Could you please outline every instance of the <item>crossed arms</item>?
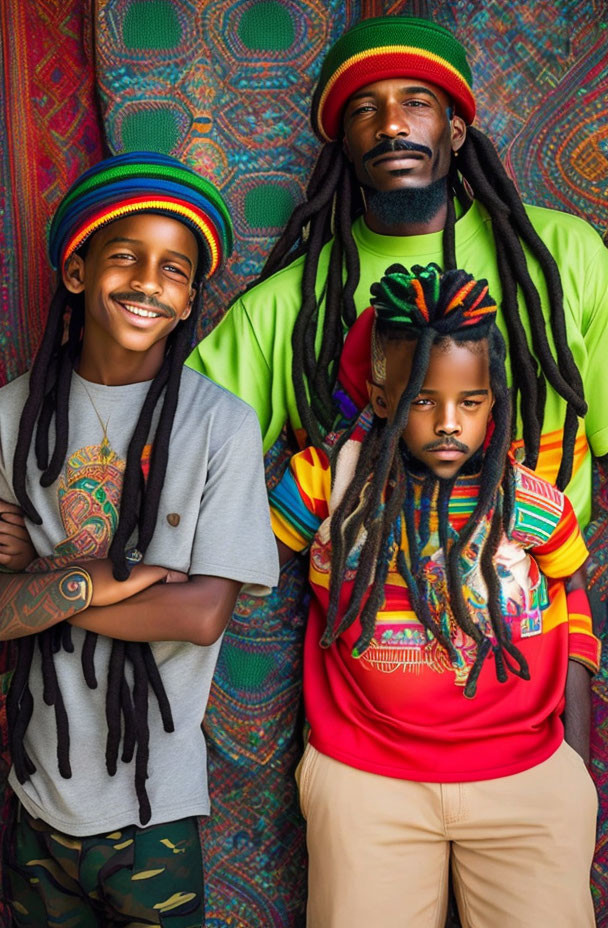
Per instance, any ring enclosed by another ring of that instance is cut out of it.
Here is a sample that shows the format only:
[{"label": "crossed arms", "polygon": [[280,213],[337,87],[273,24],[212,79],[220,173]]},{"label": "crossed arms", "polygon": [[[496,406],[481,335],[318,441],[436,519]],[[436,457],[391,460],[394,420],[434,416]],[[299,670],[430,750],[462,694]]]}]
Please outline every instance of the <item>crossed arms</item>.
[{"label": "crossed arms", "polygon": [[16,573],[0,573],[0,641],[34,634],[65,620],[76,626],[111,637],[131,641],[187,641],[200,645],[210,645],[219,638],[231,615],[241,586],[241,582],[221,577],[196,575],[191,577],[162,567],[142,564],[134,567],[128,580],[122,582],[114,580],[111,563],[107,558],[66,564],[64,559],[42,559],[37,563],[18,507],[2,502],[0,534],[0,566],[10,566]]}]

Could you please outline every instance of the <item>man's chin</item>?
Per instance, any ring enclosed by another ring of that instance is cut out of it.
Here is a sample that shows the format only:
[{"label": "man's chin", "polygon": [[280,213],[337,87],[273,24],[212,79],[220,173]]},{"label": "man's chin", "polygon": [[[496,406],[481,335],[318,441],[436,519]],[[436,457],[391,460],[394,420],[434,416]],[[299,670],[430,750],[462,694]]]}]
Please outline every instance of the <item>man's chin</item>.
[{"label": "man's chin", "polygon": [[[418,183],[417,179],[405,171],[391,172],[390,185],[382,189],[366,187],[366,197],[368,210],[384,225],[397,226],[404,223],[417,224],[430,222],[447,202],[447,177],[425,184]],[[410,176],[410,183],[405,183],[405,175]]]}]

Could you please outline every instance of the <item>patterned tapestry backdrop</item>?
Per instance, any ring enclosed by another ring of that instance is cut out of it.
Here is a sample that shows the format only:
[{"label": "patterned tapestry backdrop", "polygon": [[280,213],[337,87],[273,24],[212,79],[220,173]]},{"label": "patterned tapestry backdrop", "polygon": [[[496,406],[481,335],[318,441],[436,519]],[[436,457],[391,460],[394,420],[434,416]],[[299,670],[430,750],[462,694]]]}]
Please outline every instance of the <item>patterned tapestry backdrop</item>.
[{"label": "patterned tapestry backdrop", "polygon": [[[0,0],[2,81],[0,85],[0,384],[26,370],[39,339],[54,281],[45,258],[45,233],[51,214],[68,183],[104,153],[149,148],[178,155],[216,180],[231,207],[236,229],[236,248],[225,275],[211,286],[201,332],[208,331],[237,293],[255,276],[292,207],[300,199],[318,147],[307,122],[310,97],[321,54],[344,29],[364,16],[396,13],[428,16],[456,32],[468,49],[478,103],[477,124],[493,138],[525,200],[583,215],[604,234],[608,228],[608,18],[605,0],[550,2],[543,0],[455,0],[451,2],[356,0],[157,0]],[[214,928],[295,928],[302,925],[305,882],[304,840],[292,783],[297,747],[301,636],[304,610],[301,573],[285,571],[280,590],[261,608],[242,600],[222,649],[207,719],[214,817],[205,830],[208,924]],[[595,683],[594,774],[605,804],[593,877],[599,928],[608,928],[608,670],[605,666]],[[268,457],[268,473],[272,482],[287,451],[283,439]],[[10,664],[7,648],[0,653],[1,668]],[[0,901],[0,927],[9,923]],[[0,775],[8,761],[4,739]]]}]

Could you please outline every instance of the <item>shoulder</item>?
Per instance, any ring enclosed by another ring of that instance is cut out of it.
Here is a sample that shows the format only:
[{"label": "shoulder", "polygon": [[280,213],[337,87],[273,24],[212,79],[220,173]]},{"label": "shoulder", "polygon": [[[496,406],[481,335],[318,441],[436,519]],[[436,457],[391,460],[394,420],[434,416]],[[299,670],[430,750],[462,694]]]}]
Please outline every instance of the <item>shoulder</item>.
[{"label": "shoulder", "polygon": [[3,408],[15,403],[19,398],[27,396],[29,389],[30,372],[28,371],[8,383],[0,388],[0,402]]},{"label": "shoulder", "polygon": [[566,506],[566,496],[552,484],[540,477],[536,473],[519,463],[513,463],[513,472],[515,491],[514,532],[520,535],[524,535],[525,539],[520,538],[528,547],[544,544],[560,522]]},{"label": "shoulder", "polygon": [[512,463],[517,498],[526,498],[531,499],[546,500],[563,510],[565,495],[553,484],[541,477],[535,472],[517,461]]},{"label": "shoulder", "polygon": [[193,451],[196,445],[205,445],[211,454],[231,439],[237,439],[242,445],[244,454],[250,452],[252,441],[257,455],[257,446],[261,439],[260,427],[257,415],[252,407],[234,394],[210,379],[205,375],[185,366],[181,376],[178,406],[176,412],[173,430],[189,436],[189,442]]},{"label": "shoulder", "polygon": [[30,375],[28,371],[0,388],[0,417],[3,421],[2,432],[7,428],[8,423],[12,423],[17,428],[22,410],[29,393],[29,383]]},{"label": "shoulder", "polygon": [[236,420],[245,422],[249,420],[257,422],[257,417],[252,407],[240,398],[205,375],[188,367],[184,367],[181,376],[178,410],[181,414],[185,414],[195,409],[197,415],[206,410],[215,412],[217,416],[227,416],[232,422]]},{"label": "shoulder", "polygon": [[277,271],[269,277],[256,283],[241,295],[234,305],[240,304],[247,308],[253,308],[259,304],[268,306],[269,301],[273,302],[287,300],[292,297],[297,299],[301,298],[299,292],[306,255],[301,255],[285,267]]},{"label": "shoulder", "polygon": [[567,256],[569,248],[579,245],[586,249],[596,250],[604,247],[600,235],[592,225],[579,216],[557,210],[525,204],[526,212],[536,231],[551,250],[551,246],[561,246],[564,250],[564,256]]}]

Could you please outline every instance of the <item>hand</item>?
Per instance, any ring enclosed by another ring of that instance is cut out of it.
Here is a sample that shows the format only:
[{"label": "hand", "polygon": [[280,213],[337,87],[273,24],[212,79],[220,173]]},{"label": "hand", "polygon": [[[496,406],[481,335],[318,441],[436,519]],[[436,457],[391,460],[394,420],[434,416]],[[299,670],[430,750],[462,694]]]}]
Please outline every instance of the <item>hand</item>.
[{"label": "hand", "polygon": [[186,573],[175,570],[168,570],[167,574],[164,580],[165,583],[179,583],[188,582],[190,576]]},{"label": "hand", "polygon": [[37,556],[34,549],[24,522],[24,518],[20,508],[12,503],[0,500],[0,565],[13,572],[23,572]]},{"label": "hand", "polygon": [[165,580],[169,573],[166,568],[143,564],[134,565],[129,577],[126,581],[116,581],[113,576],[113,565],[110,559],[95,559],[79,563],[86,570],[92,581],[92,591],[91,606],[106,606],[121,602],[157,583]]}]

